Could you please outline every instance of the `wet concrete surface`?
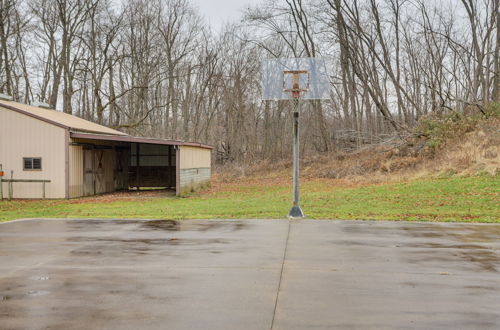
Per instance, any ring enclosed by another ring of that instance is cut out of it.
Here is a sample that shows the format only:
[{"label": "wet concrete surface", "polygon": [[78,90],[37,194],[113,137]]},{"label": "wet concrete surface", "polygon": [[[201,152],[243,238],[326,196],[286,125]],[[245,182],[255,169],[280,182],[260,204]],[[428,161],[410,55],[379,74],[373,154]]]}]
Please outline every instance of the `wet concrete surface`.
[{"label": "wet concrete surface", "polygon": [[168,220],[31,220],[0,224],[0,329],[270,329],[433,329],[500,329],[500,225],[385,222],[256,220],[188,220],[179,222]]}]

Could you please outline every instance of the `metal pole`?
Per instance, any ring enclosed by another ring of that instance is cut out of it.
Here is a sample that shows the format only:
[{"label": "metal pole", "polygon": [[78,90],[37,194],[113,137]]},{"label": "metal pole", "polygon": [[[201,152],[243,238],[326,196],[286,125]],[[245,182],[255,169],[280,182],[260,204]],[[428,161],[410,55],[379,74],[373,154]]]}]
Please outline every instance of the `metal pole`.
[{"label": "metal pole", "polygon": [[300,102],[300,98],[294,98],[293,125],[293,181],[294,199],[293,206],[289,213],[289,218],[303,218],[304,214],[299,205],[299,153],[300,151],[299,146],[299,120]]},{"label": "metal pole", "polygon": [[299,150],[300,145],[299,140],[299,111],[300,103],[299,99],[294,99],[295,107],[293,117],[293,132],[294,136],[293,147],[293,155],[294,161],[293,159],[294,173],[293,181],[294,199],[294,206],[299,206],[299,155],[300,157]]}]

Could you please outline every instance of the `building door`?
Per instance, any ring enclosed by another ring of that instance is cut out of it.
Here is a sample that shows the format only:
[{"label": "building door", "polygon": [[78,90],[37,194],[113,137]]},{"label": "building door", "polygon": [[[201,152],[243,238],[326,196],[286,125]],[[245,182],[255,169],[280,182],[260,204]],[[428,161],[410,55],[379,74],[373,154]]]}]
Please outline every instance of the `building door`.
[{"label": "building door", "polygon": [[95,189],[95,154],[93,149],[84,149],[84,196],[88,196],[95,195],[96,190]]},{"label": "building door", "polygon": [[95,149],[94,152],[94,184],[95,194],[101,194],[106,192],[105,178],[104,165],[105,164],[104,159],[104,150],[102,149]]}]

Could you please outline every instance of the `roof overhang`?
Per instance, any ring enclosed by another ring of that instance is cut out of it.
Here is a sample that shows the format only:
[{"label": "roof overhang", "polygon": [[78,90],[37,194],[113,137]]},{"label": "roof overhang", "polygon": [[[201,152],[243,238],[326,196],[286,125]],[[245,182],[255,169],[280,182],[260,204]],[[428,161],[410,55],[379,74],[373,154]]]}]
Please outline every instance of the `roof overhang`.
[{"label": "roof overhang", "polygon": [[92,134],[76,132],[70,132],[70,137],[73,138],[94,140],[107,141],[127,142],[132,143],[154,144],[159,145],[171,145],[188,146],[199,147],[209,149],[213,149],[213,146],[208,145],[199,143],[179,141],[175,140],[171,140],[150,138],[127,136],[129,135],[122,136],[112,135],[96,134]]}]

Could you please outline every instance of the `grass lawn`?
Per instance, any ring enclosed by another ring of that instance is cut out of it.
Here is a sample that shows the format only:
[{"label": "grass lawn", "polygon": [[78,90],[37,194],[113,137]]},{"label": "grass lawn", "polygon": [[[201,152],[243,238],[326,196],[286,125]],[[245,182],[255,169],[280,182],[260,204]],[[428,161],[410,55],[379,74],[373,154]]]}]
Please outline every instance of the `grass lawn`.
[{"label": "grass lawn", "polygon": [[[309,180],[301,184],[301,205],[308,218],[317,219],[359,219],[482,222],[500,222],[500,176],[481,175],[469,177],[456,177],[425,179],[407,182],[370,185],[355,185],[334,180]],[[36,217],[111,218],[203,219],[210,218],[285,218],[291,206],[291,187],[288,180],[270,178],[269,180],[246,180],[235,183],[215,182],[211,190],[182,198],[147,198],[119,200],[92,198],[83,198],[71,200],[20,201],[0,201],[0,221]]]}]

